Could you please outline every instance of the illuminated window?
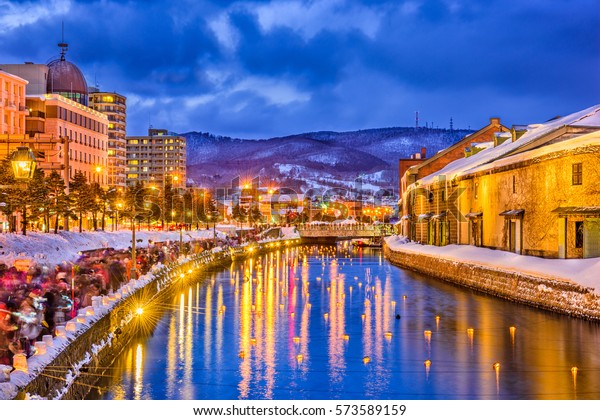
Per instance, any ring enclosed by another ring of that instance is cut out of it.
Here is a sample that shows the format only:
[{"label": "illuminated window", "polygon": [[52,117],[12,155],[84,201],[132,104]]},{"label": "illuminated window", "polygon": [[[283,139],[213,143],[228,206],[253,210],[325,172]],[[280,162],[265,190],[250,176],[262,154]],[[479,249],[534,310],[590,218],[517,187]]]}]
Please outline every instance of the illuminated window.
[{"label": "illuminated window", "polygon": [[137,160],[130,160],[129,163],[131,165],[138,165],[139,163],[139,161]]},{"label": "illuminated window", "polygon": [[127,174],[127,178],[132,179],[138,178],[138,174]]},{"label": "illuminated window", "polygon": [[110,103],[114,102],[114,97],[112,96],[103,96],[103,102],[112,102]]},{"label": "illuminated window", "polygon": [[137,139],[129,139],[128,142],[128,144],[136,145],[140,143],[139,142]]}]

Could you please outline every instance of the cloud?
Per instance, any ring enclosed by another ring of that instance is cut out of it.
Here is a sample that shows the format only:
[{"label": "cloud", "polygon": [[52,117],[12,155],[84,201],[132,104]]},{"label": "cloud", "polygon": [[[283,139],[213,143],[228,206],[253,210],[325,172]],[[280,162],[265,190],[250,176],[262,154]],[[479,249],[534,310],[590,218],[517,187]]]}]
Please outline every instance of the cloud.
[{"label": "cloud", "polygon": [[54,16],[59,16],[69,11],[71,6],[71,0],[49,0],[51,1],[41,3],[32,1],[20,2],[0,1],[0,10],[2,10],[0,17],[0,33],[5,33],[20,27],[33,24],[41,20],[45,20]]},{"label": "cloud", "polygon": [[276,1],[254,7],[249,5],[248,10],[256,14],[259,23],[262,30],[267,33],[279,27],[286,27],[300,33],[305,40],[309,40],[322,31],[344,32],[358,30],[370,38],[374,38],[379,28],[379,22],[382,16],[382,11],[353,2],[340,0],[304,1],[297,0],[293,1]]},{"label": "cloud", "polygon": [[91,83],[98,81],[101,89],[120,92],[128,97],[128,132],[132,135],[146,132],[148,122],[178,132],[197,130],[255,138],[318,130],[342,130],[399,125],[413,125],[416,109],[425,119],[445,127],[453,115],[456,128],[484,124],[492,113],[522,123],[588,107],[599,100],[600,86],[595,81],[600,71],[600,13],[595,0],[579,0],[576,8],[570,1],[470,0],[184,0],[169,3],[165,0],[129,1],[0,1],[0,49],[4,61],[45,63],[60,53],[55,44],[61,40],[61,21],[65,22],[65,40],[70,43],[67,59],[78,65]]}]

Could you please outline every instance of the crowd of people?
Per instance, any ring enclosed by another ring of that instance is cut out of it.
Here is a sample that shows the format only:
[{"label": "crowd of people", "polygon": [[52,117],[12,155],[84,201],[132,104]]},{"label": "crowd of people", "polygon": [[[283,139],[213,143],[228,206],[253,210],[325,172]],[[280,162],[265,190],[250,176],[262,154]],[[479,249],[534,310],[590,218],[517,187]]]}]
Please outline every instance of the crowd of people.
[{"label": "crowd of people", "polygon": [[[92,305],[92,298],[114,292],[130,280],[133,266],[131,259],[131,250],[116,250],[108,248],[82,252],[79,259],[73,262],[64,261],[56,265],[31,263],[26,271],[15,266],[9,267],[5,264],[0,264],[0,365],[12,366],[14,354],[23,353],[28,357],[34,354],[35,348],[33,344],[45,335],[55,335],[56,327],[65,323],[76,316],[78,309]],[[137,248],[135,270],[136,276],[144,274],[156,263],[169,264],[176,260],[181,253],[201,252],[213,246],[209,241],[195,241],[190,243],[184,243],[181,250],[179,242],[152,243],[148,248]]]}]

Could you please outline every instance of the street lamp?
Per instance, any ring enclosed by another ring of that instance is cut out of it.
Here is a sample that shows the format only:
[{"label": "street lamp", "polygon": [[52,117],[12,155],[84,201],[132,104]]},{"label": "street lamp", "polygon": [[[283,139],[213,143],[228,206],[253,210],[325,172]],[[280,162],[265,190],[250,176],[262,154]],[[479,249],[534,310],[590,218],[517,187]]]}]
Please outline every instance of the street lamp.
[{"label": "street lamp", "polygon": [[36,160],[35,156],[31,150],[27,147],[18,147],[16,151],[13,152],[10,159],[11,163],[13,169],[14,177],[17,181],[27,181],[32,178],[36,167]]},{"label": "street lamp", "polygon": [[[17,148],[17,150],[13,152],[10,158],[11,163],[15,180],[19,182],[27,182],[33,177],[36,166],[36,158],[30,148],[23,146]],[[27,221],[27,205],[24,201],[23,206],[23,226],[22,231],[23,235],[26,235]]]}]

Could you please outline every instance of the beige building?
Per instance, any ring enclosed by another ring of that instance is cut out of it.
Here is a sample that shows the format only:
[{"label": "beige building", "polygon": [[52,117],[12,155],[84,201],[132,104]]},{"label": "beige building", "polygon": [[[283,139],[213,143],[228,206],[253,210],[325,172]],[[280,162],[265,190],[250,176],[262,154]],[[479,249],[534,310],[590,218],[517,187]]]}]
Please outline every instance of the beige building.
[{"label": "beige building", "polygon": [[28,113],[25,100],[27,80],[21,78],[15,75],[0,70],[0,134],[11,135],[23,134],[25,131],[25,120]]},{"label": "beige building", "polygon": [[122,95],[112,92],[91,91],[89,95],[89,104],[91,108],[108,116],[108,141],[107,184],[112,187],[125,188],[126,184],[126,171],[127,167],[126,150],[126,97]]},{"label": "beige building", "polygon": [[108,146],[108,117],[104,114],[88,107],[88,88],[84,76],[77,66],[65,59],[66,44],[61,44],[61,58],[51,61],[48,65],[28,63],[18,64],[0,64],[0,68],[28,81],[25,93],[25,103],[26,115],[24,129],[20,136],[4,140],[8,149],[14,149],[21,145],[29,146],[36,154],[38,166],[46,171],[57,170],[62,174],[66,181],[70,180],[76,171],[82,171],[90,182],[97,182],[102,186],[107,186]]},{"label": "beige building", "polygon": [[403,198],[403,216],[402,233],[416,241],[435,245],[466,244],[510,251],[521,254],[554,258],[576,258],[600,256],[600,185],[597,171],[600,159],[600,106],[595,106],[571,115],[512,131],[512,136],[499,136],[493,146],[454,162],[409,186]]},{"label": "beige building", "polygon": [[148,136],[126,136],[127,148],[127,185],[132,185],[139,181],[151,185],[155,185],[159,188],[163,188],[167,183],[176,188],[184,188],[186,184],[186,138],[175,134],[163,129],[148,129]]}]

